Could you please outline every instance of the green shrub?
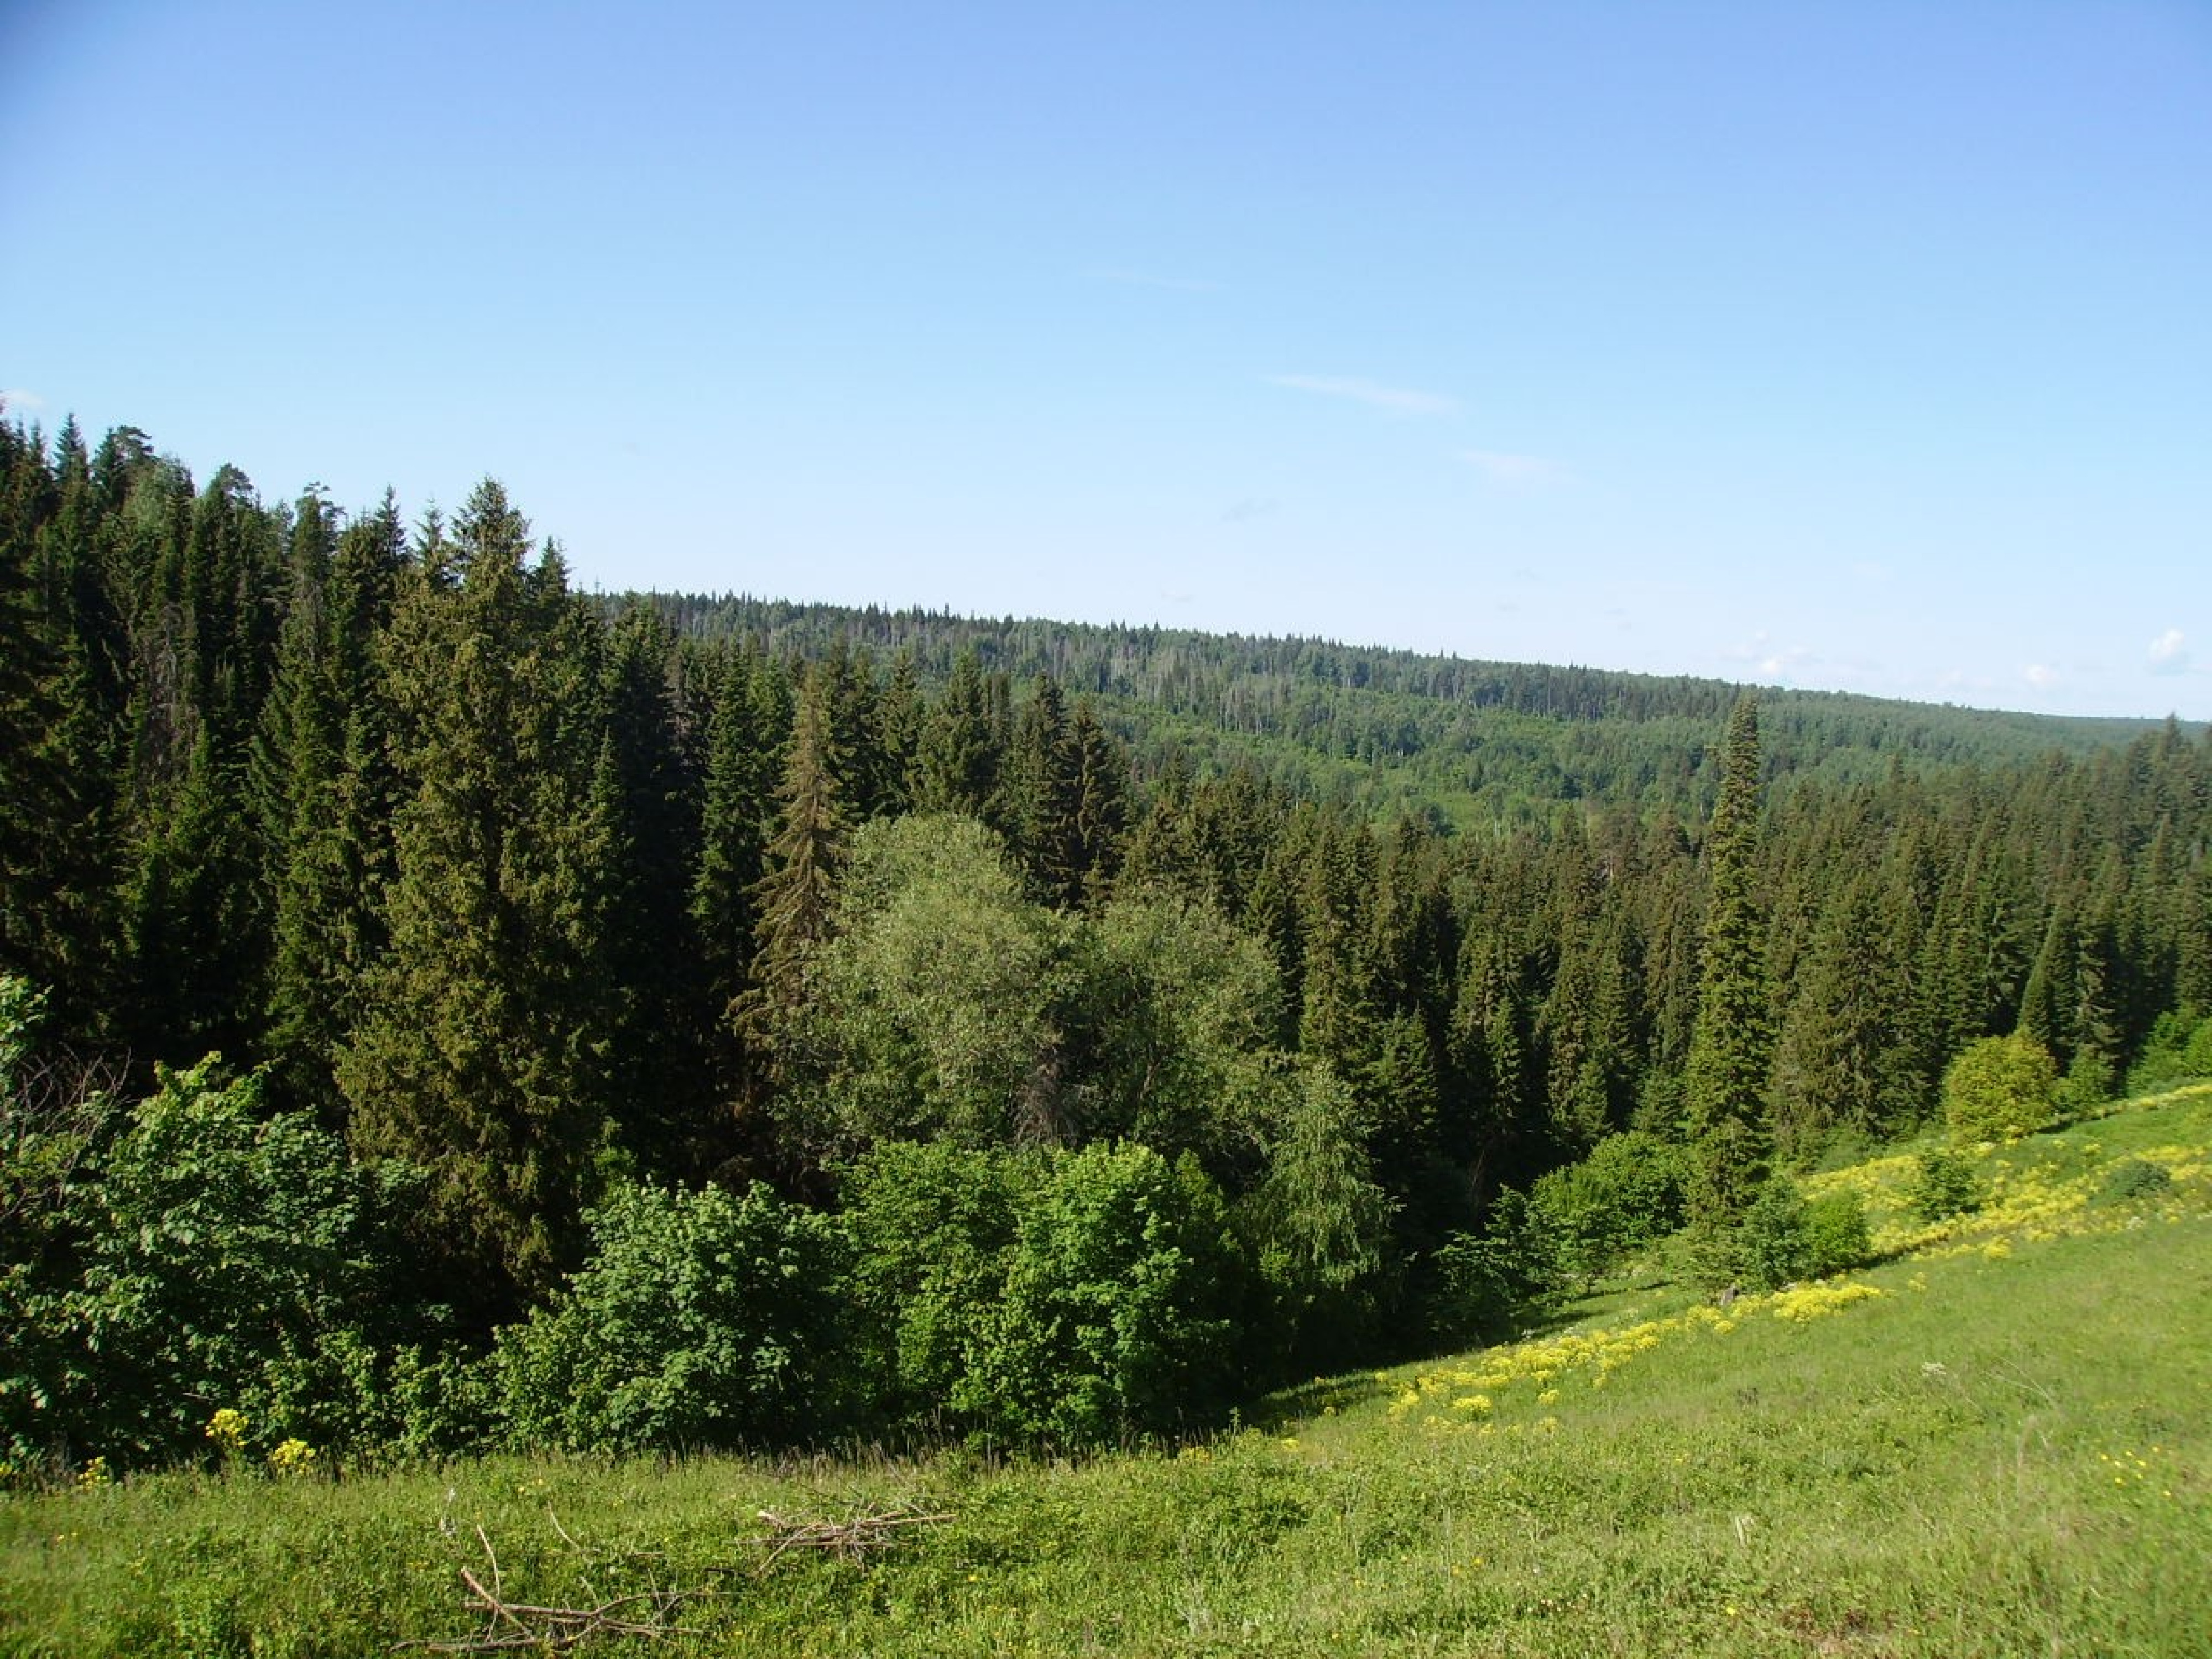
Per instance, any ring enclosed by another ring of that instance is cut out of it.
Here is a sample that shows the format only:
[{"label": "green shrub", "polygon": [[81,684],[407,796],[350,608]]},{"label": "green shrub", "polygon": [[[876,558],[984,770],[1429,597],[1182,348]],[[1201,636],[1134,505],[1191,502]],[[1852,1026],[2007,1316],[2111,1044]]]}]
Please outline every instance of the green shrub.
[{"label": "green shrub", "polygon": [[2172,1185],[2172,1173],[2166,1165],[2156,1161],[2131,1157],[2116,1162],[2108,1171],[2100,1195],[2107,1202],[2123,1202],[2168,1190]]},{"label": "green shrub", "polygon": [[974,1365],[987,1321],[1004,1293],[1017,1235],[1020,1193],[1025,1180],[1035,1181],[1039,1162],[1000,1151],[973,1150],[942,1142],[889,1142],[868,1152],[848,1174],[843,1187],[843,1224],[852,1248],[852,1282],[869,1368],[878,1381],[878,1405],[894,1423],[917,1424],[941,1418],[961,1381]]},{"label": "green shrub", "polygon": [[1809,1277],[1822,1278],[1865,1267],[1873,1260],[1871,1234],[1863,1201],[1856,1192],[1838,1191],[1807,1202],[1803,1214],[1803,1231],[1808,1255],[1807,1271]]},{"label": "green shrub", "polygon": [[1770,1291],[1792,1282],[1822,1278],[1866,1265],[1872,1256],[1870,1234],[1863,1202],[1856,1194],[1838,1192],[1808,1202],[1793,1179],[1779,1176],[1769,1181],[1747,1211],[1734,1236],[1734,1280],[1748,1290]]},{"label": "green shrub", "polygon": [[1455,1234],[1433,1255],[1425,1327],[1432,1342],[1447,1350],[1508,1340],[1529,1312],[1540,1310],[1558,1295],[1561,1277],[1549,1257],[1545,1233],[1531,1222],[1526,1196],[1507,1188],[1494,1199],[1483,1232]]},{"label": "green shrub", "polygon": [[1984,1197],[1972,1166],[1957,1153],[1946,1150],[1931,1150],[1919,1154],[1915,1178],[1905,1196],[1909,1209],[1922,1221],[1933,1222],[1979,1209]]},{"label": "green shrub", "polygon": [[2047,1051],[2030,1036],[2016,1033],[2009,1036],[1983,1038],[1968,1045],[1945,1072],[1943,1094],[1946,1121],[1955,1142],[2014,1139],[2045,1127],[2051,1120],[2056,1082],[2056,1065]]},{"label": "green shrub", "polygon": [[2212,1018],[2208,1018],[2196,1024],[2181,1054],[2180,1066],[2184,1076],[2195,1079],[2212,1079]]},{"label": "green shrub", "polygon": [[217,1407],[243,1412],[256,1437],[299,1437],[324,1447],[380,1436],[387,1420],[381,1360],[402,1318],[386,1251],[398,1211],[419,1188],[419,1176],[398,1165],[356,1166],[340,1141],[300,1113],[266,1114],[258,1076],[228,1081],[213,1055],[191,1069],[157,1068],[157,1092],[137,1108],[70,1206],[82,1269],[77,1285],[48,1309],[48,1335],[58,1330],[76,1355],[56,1401],[82,1437],[116,1461],[147,1462],[204,1453],[205,1424]]},{"label": "green shrub", "polygon": [[1812,1276],[1812,1252],[1807,1228],[1806,1204],[1794,1181],[1778,1176],[1763,1186],[1735,1228],[1731,1241],[1735,1281],[1749,1290],[1767,1291]]},{"label": "green shrub", "polygon": [[[2198,1028],[2187,1012],[2174,1008],[2159,1015],[2126,1077],[2126,1091],[2130,1096],[2159,1092],[2188,1079],[2191,1072],[2185,1056]],[[2212,1063],[2212,1052],[2203,1057]],[[2208,1038],[2208,1048],[2212,1048],[2212,1038]]]},{"label": "green shrub", "polygon": [[1565,1277],[1584,1287],[1615,1270],[1626,1257],[1675,1231],[1683,1219],[1686,1169],[1681,1148],[1644,1133],[1631,1132],[1606,1137],[1582,1161],[1540,1176],[1528,1194],[1532,1224],[1549,1237],[1552,1261]]},{"label": "green shrub", "polygon": [[1002,1297],[983,1322],[970,1370],[954,1389],[953,1405],[991,1434],[1065,1445],[1097,1445],[1212,1419],[1231,1396],[1243,1274],[1218,1193],[1189,1158],[1173,1164],[1147,1146],[1100,1145],[1052,1157],[1039,1183],[1024,1192]]},{"label": "green shrub", "polygon": [[845,1426],[851,1404],[839,1291],[845,1253],[842,1234],[828,1218],[786,1202],[758,1184],[741,1194],[711,1186],[693,1193],[641,1185],[622,1188],[590,1215],[596,1250],[554,1302],[500,1334],[496,1362],[504,1416],[511,1436],[523,1446],[588,1450],[744,1447],[817,1440]]},{"label": "green shrub", "polygon": [[2087,1048],[2077,1052],[2056,1090],[2055,1104],[2061,1118],[2069,1121],[2094,1113],[2112,1100],[2118,1079],[2114,1066],[2100,1054]]}]

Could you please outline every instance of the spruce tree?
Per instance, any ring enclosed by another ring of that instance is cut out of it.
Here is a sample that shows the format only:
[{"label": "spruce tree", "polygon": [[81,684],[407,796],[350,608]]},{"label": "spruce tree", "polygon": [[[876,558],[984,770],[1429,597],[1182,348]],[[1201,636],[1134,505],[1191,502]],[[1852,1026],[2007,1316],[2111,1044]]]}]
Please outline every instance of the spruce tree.
[{"label": "spruce tree", "polygon": [[817,664],[801,690],[781,788],[781,823],[768,850],[768,872],[751,891],[757,945],[749,985],[731,1008],[735,1028],[750,1053],[765,1060],[769,1077],[788,1076],[793,1068],[793,1053],[808,999],[807,972],[811,956],[830,935],[836,890],[846,855],[848,825],[839,775],[844,755],[830,720],[831,685]]},{"label": "spruce tree", "polygon": [[1074,765],[1073,815],[1067,843],[1072,856],[1071,871],[1086,904],[1094,906],[1106,898],[1118,873],[1127,823],[1128,758],[1119,743],[1098,720],[1086,698],[1075,704],[1070,734]]},{"label": "spruce tree", "polygon": [[455,1303],[482,1321],[509,1316],[574,1265],[609,1133],[606,1069],[613,1003],[604,961],[608,872],[620,852],[597,664],[588,648],[599,629],[576,609],[551,552],[528,566],[528,525],[488,480],[412,572],[388,635],[397,754],[404,797],[394,825],[394,866],[382,910],[389,945],[367,981],[360,1018],[337,1064],[353,1145],[362,1156],[398,1156],[433,1171],[421,1236]]},{"label": "spruce tree", "polygon": [[1766,1097],[1772,1041],[1764,942],[1765,912],[1758,892],[1761,754],[1756,703],[1747,692],[1737,701],[1728,724],[1718,797],[1706,842],[1709,885],[1698,1002],[1683,1086],[1692,1166],[1688,1199],[1692,1226],[1709,1247],[1719,1246],[1748,1207],[1765,1177],[1771,1145]]},{"label": "spruce tree", "polygon": [[777,757],[787,735],[780,670],[743,645],[725,651],[714,672],[713,707],[708,720],[699,846],[689,889],[689,916],[699,954],[694,969],[710,1013],[709,1081],[717,1099],[729,1105],[749,1091],[746,1057],[729,1015],[746,986],[755,949],[757,887],[765,872],[769,822],[775,803]]},{"label": "spruce tree", "polygon": [[1006,747],[1002,731],[993,717],[993,692],[975,653],[970,649],[957,657],[945,689],[923,724],[917,752],[918,779],[911,795],[922,811],[957,812],[988,820],[995,818]]}]

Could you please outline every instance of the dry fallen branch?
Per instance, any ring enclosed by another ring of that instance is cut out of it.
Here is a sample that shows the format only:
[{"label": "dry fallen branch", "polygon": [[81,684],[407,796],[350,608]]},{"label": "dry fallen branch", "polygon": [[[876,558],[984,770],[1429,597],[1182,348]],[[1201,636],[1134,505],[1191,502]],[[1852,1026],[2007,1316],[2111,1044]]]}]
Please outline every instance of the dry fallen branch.
[{"label": "dry fallen branch", "polygon": [[791,1551],[810,1550],[830,1554],[857,1563],[896,1542],[908,1528],[945,1522],[953,1516],[906,1505],[884,1513],[856,1514],[843,1521],[791,1519],[769,1509],[757,1511],[757,1518],[769,1529],[766,1534],[744,1540],[765,1553],[754,1569],[756,1577],[764,1574],[779,1558]]},{"label": "dry fallen branch", "polygon": [[[484,1613],[485,1623],[475,1635],[452,1640],[403,1643],[399,1647],[450,1653],[488,1653],[508,1650],[565,1651],[594,1638],[611,1636],[658,1637],[699,1634],[673,1623],[684,1604],[714,1592],[705,1589],[650,1589],[617,1597],[589,1607],[558,1607],[511,1601],[506,1598],[498,1560],[488,1535],[480,1525],[476,1529],[487,1557],[489,1583],[472,1569],[462,1568],[459,1576],[471,1594],[469,1609]],[[566,1540],[576,1543],[556,1519],[554,1527]]]}]

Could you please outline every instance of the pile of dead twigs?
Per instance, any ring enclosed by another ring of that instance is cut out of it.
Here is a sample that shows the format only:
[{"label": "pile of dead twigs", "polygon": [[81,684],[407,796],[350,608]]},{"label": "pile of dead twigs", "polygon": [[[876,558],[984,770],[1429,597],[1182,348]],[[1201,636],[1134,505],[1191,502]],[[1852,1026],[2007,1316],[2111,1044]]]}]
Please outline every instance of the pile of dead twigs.
[{"label": "pile of dead twigs", "polygon": [[[463,1567],[459,1571],[468,1611],[482,1616],[474,1633],[453,1639],[403,1642],[398,1648],[443,1653],[473,1654],[516,1650],[564,1652],[599,1637],[661,1638],[705,1634],[678,1622],[685,1607],[718,1595],[713,1587],[673,1589],[652,1588],[576,1607],[541,1606],[508,1599],[491,1540],[480,1524],[476,1529],[485,1559],[483,1568]],[[854,1511],[842,1519],[796,1518],[763,1509],[756,1514],[765,1532],[740,1540],[758,1553],[750,1569],[754,1579],[764,1576],[779,1560],[793,1553],[823,1553],[849,1562],[862,1563],[920,1528],[954,1518],[911,1503],[879,1512]],[[643,1565],[658,1571],[665,1557],[629,1553],[612,1558],[633,1570]],[[579,1542],[548,1512],[555,1530],[569,1547],[586,1554],[602,1554]],[[735,1573],[736,1567],[708,1570]]]},{"label": "pile of dead twigs", "polygon": [[763,1575],[779,1559],[793,1551],[819,1551],[856,1564],[895,1543],[913,1528],[945,1522],[953,1517],[948,1514],[928,1511],[911,1504],[879,1513],[854,1513],[844,1520],[796,1519],[764,1509],[756,1516],[768,1529],[765,1534],[744,1540],[763,1553],[753,1569],[756,1577]]},{"label": "pile of dead twigs", "polygon": [[[459,1575],[470,1596],[468,1610],[483,1614],[483,1623],[473,1635],[448,1640],[407,1642],[398,1647],[447,1653],[489,1653],[507,1650],[565,1651],[597,1638],[619,1636],[656,1638],[702,1633],[675,1622],[684,1606],[715,1594],[711,1589],[651,1589],[615,1597],[592,1606],[568,1607],[533,1605],[507,1599],[495,1553],[482,1526],[476,1528],[488,1563],[484,1573],[464,1566]],[[554,1528],[573,1546],[575,1542],[554,1517]]]}]

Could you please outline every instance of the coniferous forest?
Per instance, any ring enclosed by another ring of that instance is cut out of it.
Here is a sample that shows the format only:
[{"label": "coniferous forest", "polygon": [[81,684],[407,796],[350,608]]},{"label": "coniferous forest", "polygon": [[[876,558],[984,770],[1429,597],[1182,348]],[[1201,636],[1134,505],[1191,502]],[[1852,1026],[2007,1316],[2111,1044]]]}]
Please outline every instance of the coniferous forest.
[{"label": "coniferous forest", "polygon": [[496,483],[447,514],[263,498],[234,466],[201,481],[129,427],[98,441],[0,423],[0,1453],[16,1471],[202,1455],[212,1413],[236,1407],[265,1434],[359,1459],[504,1443],[618,1449],[967,1437],[1066,1447],[1200,1428],[1284,1379],[1476,1340],[1645,1230],[1690,1225],[1717,1285],[1759,1272],[1745,1239],[1778,1174],[1915,1132],[1942,1113],[1947,1075],[1994,1040],[2041,1067],[2059,1112],[2212,1064],[2212,732],[2152,723],[2053,719],[1277,641],[680,596],[586,594]]}]

